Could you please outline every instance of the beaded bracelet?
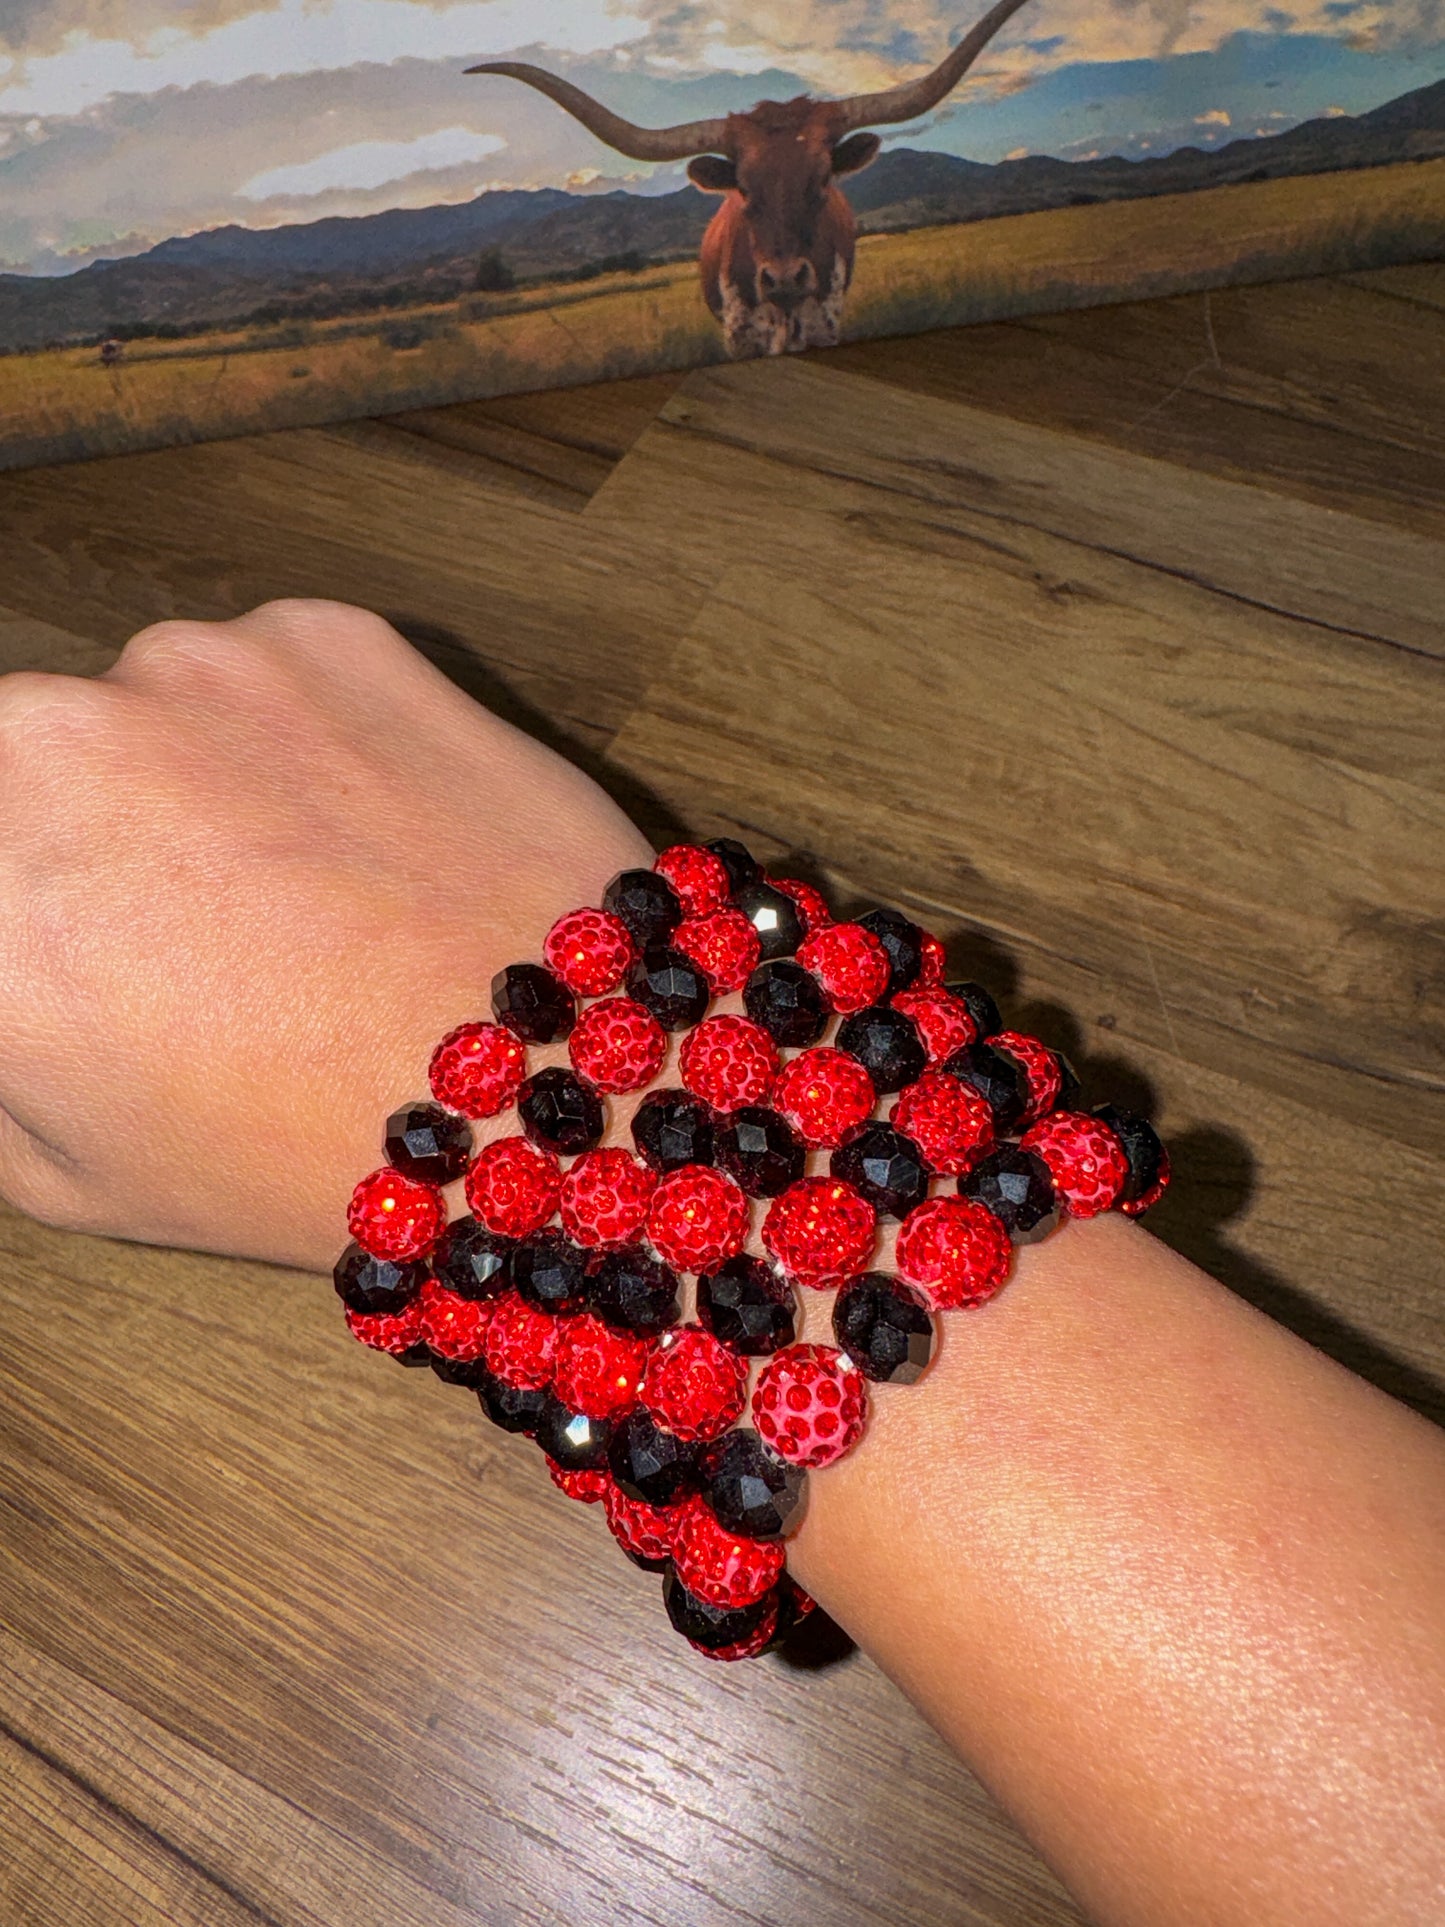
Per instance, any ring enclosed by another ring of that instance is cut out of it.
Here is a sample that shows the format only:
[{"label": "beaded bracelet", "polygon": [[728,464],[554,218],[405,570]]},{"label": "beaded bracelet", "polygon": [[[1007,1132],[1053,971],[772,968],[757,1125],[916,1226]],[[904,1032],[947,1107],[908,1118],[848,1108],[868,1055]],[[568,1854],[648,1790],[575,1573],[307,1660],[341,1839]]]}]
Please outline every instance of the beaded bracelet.
[{"label": "beaded bracelet", "polygon": [[[536,961],[507,965],[491,984],[492,1022],[466,1022],[443,1038],[430,1059],[431,1101],[406,1105],[387,1121],[384,1165],[356,1185],[335,1280],[352,1334],[366,1344],[475,1390],[492,1421],[541,1445],[552,1479],[568,1497],[602,1505],[611,1532],[634,1563],[661,1573],[671,1624],[711,1659],[754,1657],[778,1644],[812,1605],[785,1570],[785,1538],[801,1521],[806,1477],[853,1450],[866,1427],[871,1385],[916,1382],[934,1357],[937,1312],[982,1306],[1005,1284],[1015,1247],[1112,1207],[1138,1216],[1169,1183],[1168,1153],[1146,1120],[1108,1105],[1085,1112],[1068,1061],[1035,1038],[1004,1028],[996,1003],[977,983],[947,983],[941,942],[892,909],[838,922],[808,883],[768,876],[737,841],[677,845],[609,883],[601,904],[560,917]],[[644,1090],[661,1072],[676,1035],[678,1088],[651,1089],[630,1116],[635,1152],[607,1145],[608,1098]],[[833,1291],[834,1346],[799,1342],[796,1288]],[[519,1129],[473,1150],[471,1123],[515,1108]],[[882,1219],[898,1221],[893,1274],[871,1267]],[[528,1048],[564,1041],[572,1067],[530,1065]],[[451,1219],[443,1187],[461,1180],[468,1212]],[[713,999],[740,990],[746,1015],[711,1012]]]}]

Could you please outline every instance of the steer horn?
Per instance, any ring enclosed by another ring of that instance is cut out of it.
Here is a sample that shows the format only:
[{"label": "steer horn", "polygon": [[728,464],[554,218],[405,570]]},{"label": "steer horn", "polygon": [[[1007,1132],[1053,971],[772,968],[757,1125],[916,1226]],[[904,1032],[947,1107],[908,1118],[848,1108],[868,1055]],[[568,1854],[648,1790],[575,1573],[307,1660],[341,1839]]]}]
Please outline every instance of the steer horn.
[{"label": "steer horn", "polygon": [[950,93],[993,36],[1023,4],[1026,0],[1000,0],[928,75],[881,92],[856,96],[837,102],[845,131],[912,120],[926,113]]},{"label": "steer horn", "polygon": [[718,150],[723,146],[726,123],[723,117],[660,129],[645,129],[615,114],[573,84],[536,66],[524,63],[496,62],[473,66],[465,72],[498,74],[520,80],[553,99],[607,145],[625,157],[645,161],[675,161]]}]

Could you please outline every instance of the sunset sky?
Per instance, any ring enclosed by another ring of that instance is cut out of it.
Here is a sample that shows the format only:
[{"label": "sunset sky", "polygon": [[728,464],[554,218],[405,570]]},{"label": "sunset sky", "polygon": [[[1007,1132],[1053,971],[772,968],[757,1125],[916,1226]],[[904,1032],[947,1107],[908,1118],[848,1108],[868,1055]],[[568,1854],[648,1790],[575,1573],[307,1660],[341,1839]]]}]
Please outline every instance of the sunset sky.
[{"label": "sunset sky", "polygon": [[[977,0],[511,0],[0,0],[0,269],[52,273],[143,249],[168,236],[235,221],[254,226],[465,199],[493,185],[664,190],[679,183],[678,168],[649,172],[619,160],[550,103],[506,79],[464,76],[468,62],[512,56],[556,68],[634,119],[659,124],[747,106],[758,98],[874,89],[929,67],[984,8]],[[1142,155],[1276,131],[1323,113],[1357,113],[1445,75],[1445,20],[1437,0],[1305,0],[1286,9],[1248,0],[1030,0],[946,108],[888,138],[992,162],[1019,153]]]}]

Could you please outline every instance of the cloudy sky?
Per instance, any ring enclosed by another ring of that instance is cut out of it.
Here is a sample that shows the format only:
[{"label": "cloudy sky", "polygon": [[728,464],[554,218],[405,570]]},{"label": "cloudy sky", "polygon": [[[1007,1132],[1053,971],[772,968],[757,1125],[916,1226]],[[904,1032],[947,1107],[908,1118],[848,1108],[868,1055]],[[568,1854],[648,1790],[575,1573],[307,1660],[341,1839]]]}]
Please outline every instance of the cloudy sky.
[{"label": "cloudy sky", "polygon": [[[142,249],[167,236],[234,221],[254,226],[465,199],[491,186],[673,187],[679,170],[632,170],[543,98],[507,80],[462,74],[477,59],[520,57],[556,68],[636,120],[660,124],[794,95],[875,89],[933,65],[986,0],[0,0],[0,269],[51,274]],[[1280,130],[1322,113],[1356,113],[1445,75],[1444,0],[1031,0],[944,109],[889,139],[991,161],[1022,153],[1142,155]]]}]

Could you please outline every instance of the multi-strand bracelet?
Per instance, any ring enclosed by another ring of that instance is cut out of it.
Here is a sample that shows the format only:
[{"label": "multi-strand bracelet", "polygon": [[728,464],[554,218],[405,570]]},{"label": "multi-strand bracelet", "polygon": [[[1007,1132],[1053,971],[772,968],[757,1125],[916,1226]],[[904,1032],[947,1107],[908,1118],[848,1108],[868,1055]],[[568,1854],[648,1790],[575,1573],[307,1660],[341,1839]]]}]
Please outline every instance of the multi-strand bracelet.
[{"label": "multi-strand bracelet", "polygon": [[[766,875],[738,842],[672,846],[648,870],[623,871],[592,907],[559,918],[536,961],[508,965],[491,984],[492,1021],[465,1022],[442,1039],[429,1062],[431,1101],[408,1104],[387,1120],[384,1165],[356,1185],[335,1280],[353,1334],[367,1344],[474,1389],[498,1426],[536,1439],[562,1492],[602,1506],[613,1534],[634,1563],[663,1572],[667,1614],[698,1651],[731,1660],[775,1646],[812,1604],[785,1571],[785,1539],[802,1517],[806,1473],[835,1463],[860,1440],[873,1384],[915,1382],[933,1359],[937,1312],[984,1305],[1007,1280],[1014,1246],[1042,1238],[1068,1216],[1144,1212],[1169,1183],[1168,1154],[1145,1119],[1110,1106],[1084,1111],[1068,1062],[1035,1038],[1004,1028],[995,1002],[979,984],[946,982],[942,944],[907,918],[886,908],[838,922],[811,885]],[[608,1100],[655,1085],[677,1037],[675,1085],[647,1090],[630,1115],[633,1150],[608,1144]],[[796,1288],[833,1292],[833,1345],[800,1342]],[[474,1148],[471,1122],[514,1110],[518,1129]],[[881,1221],[897,1221],[893,1272],[874,1267]],[[570,1065],[533,1066],[528,1049],[565,1041]],[[467,1212],[451,1218],[443,1187],[461,1181]],[[712,1011],[713,999],[741,990],[744,1014]]]}]

